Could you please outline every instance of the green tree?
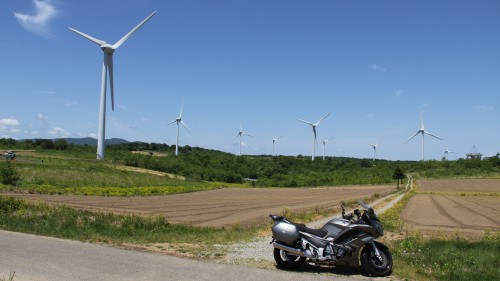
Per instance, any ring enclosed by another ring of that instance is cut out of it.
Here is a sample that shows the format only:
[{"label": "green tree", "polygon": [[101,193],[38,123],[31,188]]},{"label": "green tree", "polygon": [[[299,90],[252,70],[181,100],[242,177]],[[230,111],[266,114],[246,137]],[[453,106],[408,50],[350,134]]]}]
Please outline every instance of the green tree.
[{"label": "green tree", "polygon": [[55,140],[54,144],[54,148],[58,150],[66,150],[68,147],[68,142],[64,139],[58,139],[56,140]]},{"label": "green tree", "polygon": [[2,183],[3,184],[16,186],[20,179],[20,176],[17,170],[16,170],[11,162],[4,162],[0,167],[0,175]]},{"label": "green tree", "polygon": [[397,180],[397,189],[399,189],[399,187],[400,181],[401,181],[405,178],[405,174],[404,174],[399,166],[397,166],[394,171],[393,176],[392,174],[392,179]]}]

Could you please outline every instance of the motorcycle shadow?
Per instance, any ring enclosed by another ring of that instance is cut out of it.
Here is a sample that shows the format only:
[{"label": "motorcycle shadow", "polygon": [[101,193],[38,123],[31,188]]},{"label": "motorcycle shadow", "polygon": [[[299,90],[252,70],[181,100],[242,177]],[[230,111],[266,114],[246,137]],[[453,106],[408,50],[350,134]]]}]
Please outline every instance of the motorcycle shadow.
[{"label": "motorcycle shadow", "polygon": [[[361,267],[335,266],[320,265],[314,264],[305,263],[297,269],[292,270],[288,270],[288,271],[308,273],[328,273],[332,274],[348,276],[355,275],[364,275]],[[282,270],[284,269],[279,269]]]}]

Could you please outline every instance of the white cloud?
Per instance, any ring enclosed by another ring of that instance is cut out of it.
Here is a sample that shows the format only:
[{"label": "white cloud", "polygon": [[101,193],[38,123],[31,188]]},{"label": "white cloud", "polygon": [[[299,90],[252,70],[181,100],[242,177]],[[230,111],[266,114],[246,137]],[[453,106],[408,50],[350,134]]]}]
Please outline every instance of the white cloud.
[{"label": "white cloud", "polygon": [[37,119],[38,119],[44,122],[48,121],[48,117],[41,113],[38,113],[37,115]]},{"label": "white cloud", "polygon": [[78,133],[77,136],[82,138],[85,137],[97,138],[97,135],[94,133],[85,134],[83,133]]},{"label": "white cloud", "polygon": [[377,65],[378,64],[372,64],[371,66],[372,70],[381,72],[385,72],[388,70],[385,67]]},{"label": "white cloud", "polygon": [[396,90],[394,96],[394,97],[398,97],[401,96],[401,95],[403,91],[401,90]]},{"label": "white cloud", "polygon": [[17,119],[11,118],[2,118],[4,119],[0,119],[0,126],[17,126],[19,125],[19,121]]},{"label": "white cloud", "polygon": [[492,106],[474,106],[473,109],[476,113],[479,113],[493,111],[494,109],[494,107]]},{"label": "white cloud", "polygon": [[20,128],[19,130],[16,126],[20,126],[18,125],[20,124],[18,120],[13,118],[2,118],[4,119],[0,119],[0,132],[7,133],[13,133],[15,134],[20,132]]},{"label": "white cloud", "polygon": [[62,104],[64,104],[64,106],[69,107],[76,105],[78,105],[78,102],[70,101],[66,101]]},{"label": "white cloud", "polygon": [[48,134],[51,135],[58,136],[67,137],[71,136],[71,133],[60,127],[54,127],[53,129],[48,131]]},{"label": "white cloud", "polygon": [[20,13],[14,13],[14,15],[18,21],[21,26],[26,30],[40,36],[45,37],[51,37],[52,35],[50,31],[50,21],[57,16],[59,12],[49,1],[37,0],[33,0],[35,7],[35,12],[33,15]]}]

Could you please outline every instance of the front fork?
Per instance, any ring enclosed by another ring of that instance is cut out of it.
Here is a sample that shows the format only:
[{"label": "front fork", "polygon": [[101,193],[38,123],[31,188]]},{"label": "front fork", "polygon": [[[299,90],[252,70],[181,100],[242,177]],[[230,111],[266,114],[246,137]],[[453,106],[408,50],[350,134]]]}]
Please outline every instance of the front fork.
[{"label": "front fork", "polygon": [[381,263],[383,260],[382,256],[381,256],[379,251],[375,244],[374,240],[372,240],[371,242],[372,248],[373,246],[375,253],[375,255]]}]

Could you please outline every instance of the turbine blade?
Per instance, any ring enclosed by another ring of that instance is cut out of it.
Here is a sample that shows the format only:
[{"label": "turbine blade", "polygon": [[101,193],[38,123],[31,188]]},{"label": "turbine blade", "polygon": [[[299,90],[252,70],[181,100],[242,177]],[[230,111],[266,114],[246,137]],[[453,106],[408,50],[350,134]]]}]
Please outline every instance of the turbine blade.
[{"label": "turbine blade", "polygon": [[318,146],[317,141],[317,137],[316,128],[315,126],[311,127],[313,128],[314,142],[316,148]]},{"label": "turbine blade", "polygon": [[314,124],[303,120],[301,119],[296,118],[297,120],[307,124],[313,126]]},{"label": "turbine blade", "polygon": [[111,97],[112,107],[113,112],[114,110],[114,88],[113,69],[113,58],[112,54],[106,54],[106,58],[107,62],[106,63],[109,75],[110,87]]},{"label": "turbine blade", "polygon": [[173,121],[167,124],[167,126],[176,122],[177,120],[174,119]]},{"label": "turbine blade", "polygon": [[254,136],[247,133],[244,133],[242,134],[250,137],[252,137]]},{"label": "turbine blade", "polygon": [[424,133],[429,135],[433,137],[438,139],[443,140],[443,139],[437,136],[432,134],[432,133],[425,131],[424,132]]},{"label": "turbine blade", "polygon": [[180,121],[180,122],[191,135],[191,132],[188,128],[186,124],[182,121]]},{"label": "turbine blade", "polygon": [[102,40],[98,39],[95,38],[91,36],[77,30],[72,28],[68,27],[68,29],[78,34],[94,43],[100,46],[106,44],[106,42]]},{"label": "turbine blade", "polygon": [[422,112],[420,112],[420,116],[421,126],[421,130],[424,130],[424,125]]},{"label": "turbine blade", "polygon": [[240,135],[240,133],[236,134],[238,135],[233,139],[233,141],[237,139]]},{"label": "turbine blade", "polygon": [[182,99],[180,113],[179,118],[183,117],[182,116],[183,108],[183,101]]},{"label": "turbine blade", "polygon": [[405,144],[406,143],[413,138],[419,134],[421,132],[418,132],[412,136],[403,143]]},{"label": "turbine blade", "polygon": [[113,45],[113,49],[117,49],[119,47],[135,32],[143,25],[153,16],[158,12],[156,11],[155,11],[151,14],[134,28],[128,33],[124,36],[117,42]]},{"label": "turbine blade", "polygon": [[331,112],[328,113],[319,120],[315,125],[318,126],[325,118],[331,114]]}]

